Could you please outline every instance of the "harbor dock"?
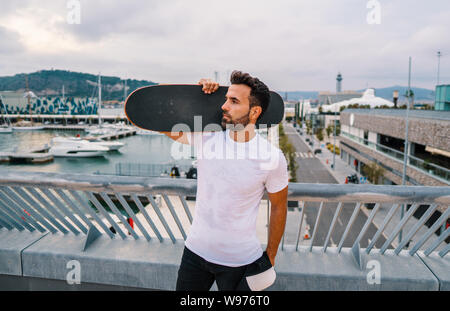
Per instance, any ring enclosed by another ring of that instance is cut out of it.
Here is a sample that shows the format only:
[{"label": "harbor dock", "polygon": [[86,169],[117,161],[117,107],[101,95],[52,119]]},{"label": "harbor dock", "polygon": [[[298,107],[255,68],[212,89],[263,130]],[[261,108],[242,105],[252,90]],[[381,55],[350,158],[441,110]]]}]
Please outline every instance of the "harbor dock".
[{"label": "harbor dock", "polygon": [[0,152],[0,162],[24,163],[45,163],[53,161],[53,155],[52,155],[48,153],[35,153],[27,152],[29,153],[22,152],[18,153],[12,152]]},{"label": "harbor dock", "polygon": [[48,151],[51,147],[47,144],[40,147],[35,148],[28,152],[18,152],[14,151],[8,152],[0,152],[0,163],[4,162],[21,163],[45,163],[53,161],[53,155],[49,154]]},{"label": "harbor dock", "polygon": [[130,136],[135,135],[136,135],[136,130],[132,129],[133,130],[124,130],[112,133],[96,136],[90,136],[82,137],[85,139],[90,141],[99,140],[105,140],[109,141],[110,140],[114,140]]}]

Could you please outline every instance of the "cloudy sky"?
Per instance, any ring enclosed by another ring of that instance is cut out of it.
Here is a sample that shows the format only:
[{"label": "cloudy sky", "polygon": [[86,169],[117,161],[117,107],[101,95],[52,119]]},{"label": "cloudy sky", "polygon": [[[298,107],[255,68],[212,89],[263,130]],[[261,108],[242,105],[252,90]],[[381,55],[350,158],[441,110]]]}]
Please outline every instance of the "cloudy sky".
[{"label": "cloudy sky", "polygon": [[[271,0],[232,0],[222,1],[208,0],[128,0],[124,1],[102,0],[24,0],[4,1],[0,3],[0,76],[52,68],[137,79],[146,79],[161,83],[196,83],[201,76],[214,78],[216,70],[222,84],[231,70],[238,69],[248,72],[266,82],[271,89],[283,91],[306,90],[335,90],[335,78],[338,71],[343,74],[343,90],[408,84],[408,56],[412,57],[412,86],[434,89],[437,78],[437,50],[442,51],[440,82],[450,83],[450,0]],[[79,25],[77,21],[77,2],[79,6]]]}]

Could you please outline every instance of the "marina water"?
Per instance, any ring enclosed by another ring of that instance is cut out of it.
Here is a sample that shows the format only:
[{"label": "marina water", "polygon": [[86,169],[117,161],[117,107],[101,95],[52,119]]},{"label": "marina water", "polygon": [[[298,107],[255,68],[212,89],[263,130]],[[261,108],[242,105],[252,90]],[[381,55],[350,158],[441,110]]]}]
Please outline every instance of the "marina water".
[{"label": "marina water", "polygon": [[[106,174],[115,174],[117,163],[161,164],[191,165],[192,160],[188,159],[175,160],[170,153],[173,141],[165,135],[133,135],[116,140],[125,144],[124,146],[117,151],[110,151],[104,157],[84,158],[65,158],[55,157],[52,162],[37,164],[30,164],[0,163],[0,170],[11,170],[37,172],[70,173],[87,174],[93,174],[97,173]],[[46,144],[50,144],[51,139],[57,136],[72,137],[78,134],[83,137],[88,135],[82,130],[38,130],[36,131],[14,131],[11,133],[0,134],[0,152],[16,151],[17,152],[29,152],[30,149],[41,147]]]}]

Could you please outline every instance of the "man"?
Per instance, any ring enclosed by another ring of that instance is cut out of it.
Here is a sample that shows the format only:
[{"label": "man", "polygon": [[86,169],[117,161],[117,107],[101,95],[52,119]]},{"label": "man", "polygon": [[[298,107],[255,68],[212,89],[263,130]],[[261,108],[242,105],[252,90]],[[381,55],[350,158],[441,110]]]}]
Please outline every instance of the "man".
[{"label": "man", "polygon": [[[183,144],[190,144],[196,147],[198,184],[194,219],[187,238],[178,274],[176,290],[209,290],[215,280],[219,290],[261,290],[271,285],[275,279],[274,265],[278,247],[284,231],[287,211],[287,193],[288,177],[286,160],[282,152],[255,131],[255,124],[267,109],[270,99],[270,92],[266,85],[258,79],[239,71],[233,71],[230,79],[231,83],[222,108],[223,113],[222,124],[224,131],[197,133],[185,133],[163,132],[169,137]],[[256,234],[256,221],[260,201],[266,189],[271,205],[268,243],[264,254]],[[211,94],[219,88],[219,84],[209,79],[201,79],[199,83],[206,94]]]}]

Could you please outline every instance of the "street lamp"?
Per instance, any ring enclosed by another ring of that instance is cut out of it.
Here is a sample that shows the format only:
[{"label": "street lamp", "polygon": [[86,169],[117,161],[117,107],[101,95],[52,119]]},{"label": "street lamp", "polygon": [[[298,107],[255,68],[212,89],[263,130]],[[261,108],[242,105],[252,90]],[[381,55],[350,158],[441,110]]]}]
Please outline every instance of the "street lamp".
[{"label": "street lamp", "polygon": [[333,134],[334,138],[333,155],[333,160],[332,169],[335,170],[335,164],[336,146],[336,129],[337,123],[336,125],[337,117],[337,106],[335,103],[335,109],[334,128],[334,132]]},{"label": "street lamp", "polygon": [[437,78],[437,85],[439,85],[440,67],[440,61],[441,53],[439,50],[437,53],[438,59],[438,63]]},{"label": "street lamp", "polygon": [[[408,128],[409,114],[411,93],[411,57],[409,57],[409,68],[408,83],[407,100],[406,121],[405,128],[406,126],[405,132],[404,153],[403,171],[402,176],[402,185],[405,185],[406,183],[407,159],[408,161]],[[405,204],[402,204],[401,208],[401,212],[400,219],[403,219],[405,210]],[[399,243],[401,243],[402,237],[402,230],[400,230],[398,237]]]},{"label": "street lamp", "polygon": [[397,103],[399,96],[399,92],[398,90],[394,90],[393,92],[393,96],[394,108],[397,108]]}]

